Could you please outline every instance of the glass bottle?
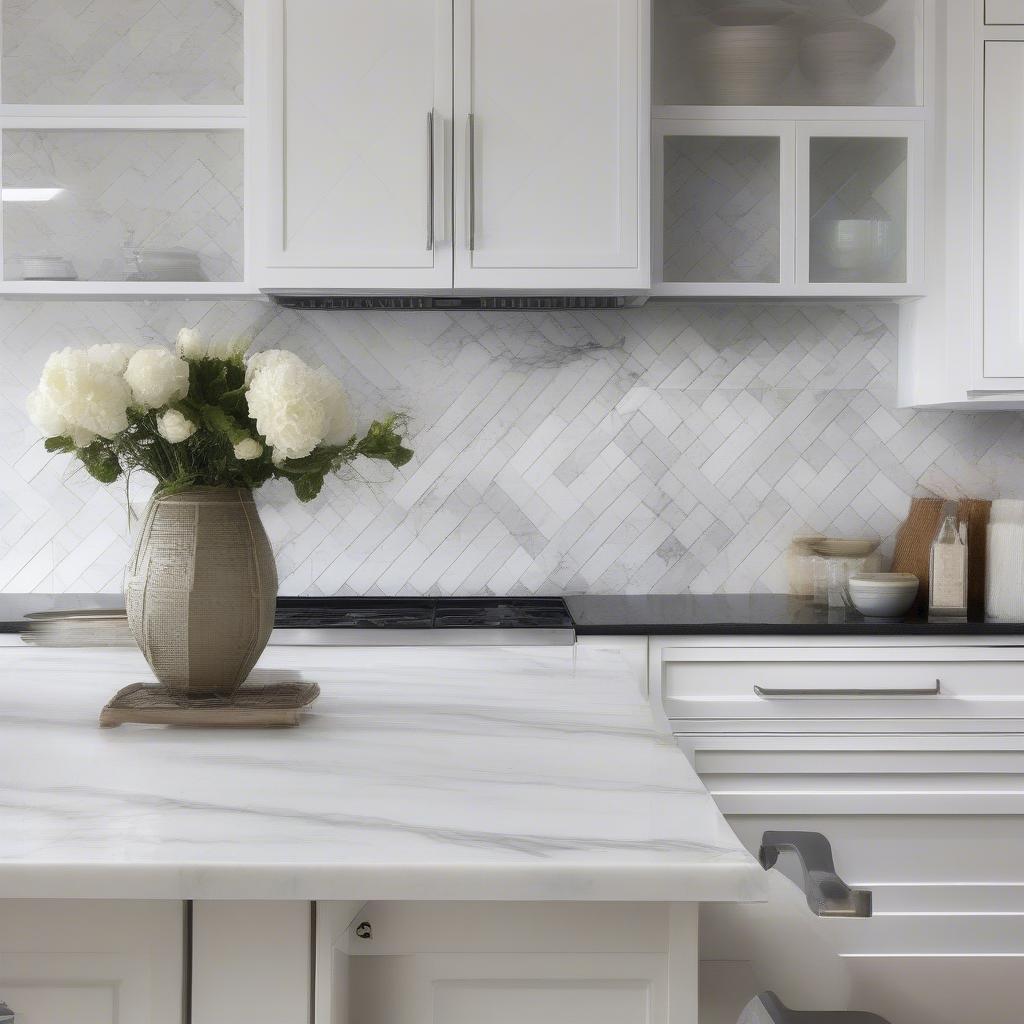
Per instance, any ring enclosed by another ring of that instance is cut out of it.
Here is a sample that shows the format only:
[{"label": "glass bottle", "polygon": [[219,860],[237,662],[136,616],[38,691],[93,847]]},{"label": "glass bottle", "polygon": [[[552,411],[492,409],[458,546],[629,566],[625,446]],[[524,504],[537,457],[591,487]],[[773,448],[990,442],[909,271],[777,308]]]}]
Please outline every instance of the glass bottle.
[{"label": "glass bottle", "polygon": [[931,547],[929,585],[929,612],[930,616],[953,618],[967,618],[968,569],[966,523],[957,524],[956,505],[950,501],[944,506],[938,531]]}]

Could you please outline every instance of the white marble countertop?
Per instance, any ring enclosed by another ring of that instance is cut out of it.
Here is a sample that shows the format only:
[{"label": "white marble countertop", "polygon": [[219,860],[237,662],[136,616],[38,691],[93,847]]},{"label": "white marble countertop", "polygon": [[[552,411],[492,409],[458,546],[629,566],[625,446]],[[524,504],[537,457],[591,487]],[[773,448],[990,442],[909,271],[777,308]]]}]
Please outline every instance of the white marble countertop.
[{"label": "white marble countertop", "polygon": [[129,650],[46,650],[4,645],[0,654],[0,897],[577,900],[742,901],[763,896],[763,872],[733,834],[681,752],[654,728],[650,711],[618,652],[590,648],[418,649],[269,648],[256,671],[270,677],[297,673],[319,682],[324,693],[298,728],[282,730],[209,730],[130,725],[104,730],[97,726],[99,708],[121,686],[151,677],[139,653]]}]

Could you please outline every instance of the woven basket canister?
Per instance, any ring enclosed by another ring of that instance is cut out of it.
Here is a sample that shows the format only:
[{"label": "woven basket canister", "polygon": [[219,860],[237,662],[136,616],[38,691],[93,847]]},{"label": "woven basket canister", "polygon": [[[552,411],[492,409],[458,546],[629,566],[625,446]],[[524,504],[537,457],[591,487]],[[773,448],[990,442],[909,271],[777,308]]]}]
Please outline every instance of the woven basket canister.
[{"label": "woven basket canister", "polygon": [[244,489],[205,487],[152,498],[137,529],[137,537],[125,581],[126,607],[130,629],[158,680],[182,699],[230,698],[248,676],[269,640],[275,614],[277,575],[273,554],[250,491]]}]

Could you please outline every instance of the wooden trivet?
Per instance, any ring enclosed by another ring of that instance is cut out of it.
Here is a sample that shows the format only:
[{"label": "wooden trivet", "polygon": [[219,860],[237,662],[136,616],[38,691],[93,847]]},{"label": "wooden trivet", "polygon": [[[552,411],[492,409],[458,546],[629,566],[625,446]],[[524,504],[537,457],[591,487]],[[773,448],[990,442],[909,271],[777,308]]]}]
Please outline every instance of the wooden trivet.
[{"label": "wooden trivet", "polygon": [[242,686],[230,701],[200,700],[185,702],[172,695],[171,691],[159,685],[136,683],[121,689],[100,712],[101,727],[114,727],[126,723],[155,724],[200,727],[270,728],[297,726],[303,710],[319,696],[321,690],[316,682],[281,682],[262,685]]}]

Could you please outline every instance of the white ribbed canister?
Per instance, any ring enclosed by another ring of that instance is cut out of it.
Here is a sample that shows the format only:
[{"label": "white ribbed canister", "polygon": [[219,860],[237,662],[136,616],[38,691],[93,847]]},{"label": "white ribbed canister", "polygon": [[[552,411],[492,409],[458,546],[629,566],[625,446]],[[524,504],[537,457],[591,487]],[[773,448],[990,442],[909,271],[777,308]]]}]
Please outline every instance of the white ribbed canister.
[{"label": "white ribbed canister", "polygon": [[1024,621],[1024,501],[1001,499],[992,502],[987,539],[986,568],[986,615],[991,618],[1019,622]]}]

